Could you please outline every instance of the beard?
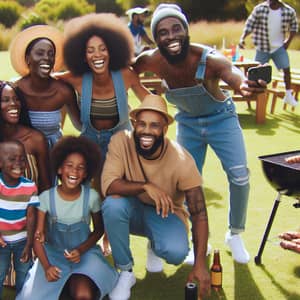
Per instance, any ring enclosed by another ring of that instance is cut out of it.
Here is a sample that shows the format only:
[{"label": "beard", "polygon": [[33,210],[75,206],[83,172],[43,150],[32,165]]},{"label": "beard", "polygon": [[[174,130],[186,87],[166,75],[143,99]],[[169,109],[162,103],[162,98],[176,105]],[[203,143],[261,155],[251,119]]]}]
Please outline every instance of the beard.
[{"label": "beard", "polygon": [[183,40],[181,52],[179,54],[173,55],[169,54],[169,53],[162,45],[158,45],[160,52],[165,59],[171,64],[175,64],[180,62],[184,60],[187,56],[190,44],[190,37],[188,36]]},{"label": "beard", "polygon": [[158,150],[160,146],[162,146],[164,142],[164,136],[162,133],[161,135],[157,137],[153,135],[146,135],[144,136],[149,136],[154,138],[154,142],[151,148],[147,149],[143,149],[140,144],[140,137],[134,131],[134,138],[136,150],[138,154],[147,159],[148,158],[149,158]]}]

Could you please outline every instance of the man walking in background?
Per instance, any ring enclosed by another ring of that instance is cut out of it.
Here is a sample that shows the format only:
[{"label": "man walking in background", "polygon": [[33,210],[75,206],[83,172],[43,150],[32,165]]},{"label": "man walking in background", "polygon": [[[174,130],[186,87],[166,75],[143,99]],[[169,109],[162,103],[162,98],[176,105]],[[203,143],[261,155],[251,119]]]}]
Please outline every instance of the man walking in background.
[{"label": "man walking in background", "polygon": [[298,103],[292,94],[291,85],[290,65],[287,50],[293,38],[296,34],[298,30],[298,24],[295,10],[286,4],[278,0],[267,0],[255,7],[246,22],[244,30],[239,43],[240,48],[244,48],[246,35],[247,36],[252,33],[252,39],[256,49],[256,53],[255,60],[263,64],[267,63],[271,58],[278,69],[282,69],[284,74],[284,79],[286,91],[286,94],[284,98],[284,103],[290,104],[292,106],[296,106]]},{"label": "man walking in background", "polygon": [[136,56],[140,54],[142,51],[150,49],[150,47],[143,45],[143,41],[148,45],[154,45],[154,43],[149,37],[146,32],[144,28],[144,21],[146,17],[150,14],[150,11],[146,8],[136,7],[129,9],[126,13],[130,20],[128,26],[132,34],[134,39],[135,53]]}]

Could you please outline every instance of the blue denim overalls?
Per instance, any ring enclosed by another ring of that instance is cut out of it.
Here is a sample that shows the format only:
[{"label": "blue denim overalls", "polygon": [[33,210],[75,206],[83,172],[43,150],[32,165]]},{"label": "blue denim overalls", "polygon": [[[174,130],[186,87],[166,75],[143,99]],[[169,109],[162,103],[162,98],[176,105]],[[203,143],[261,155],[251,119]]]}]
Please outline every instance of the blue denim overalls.
[{"label": "blue denim overalls", "polygon": [[242,132],[235,109],[233,101],[228,93],[225,100],[221,101],[214,98],[206,89],[203,84],[206,66],[207,55],[212,48],[204,47],[202,55],[196,73],[196,79],[201,82],[194,86],[167,90],[166,97],[169,102],[177,106],[178,112],[175,117],[177,124],[177,140],[182,145],[191,153],[195,160],[198,168],[201,174],[206,155],[207,147],[209,144],[220,160],[229,180],[230,192],[229,227],[233,233],[238,233],[244,231],[245,226],[249,189],[249,178],[247,166],[245,147]]},{"label": "blue denim overalls", "polygon": [[101,293],[101,299],[106,295],[112,291],[118,279],[118,272],[111,267],[103,256],[99,246],[95,246],[91,248],[82,255],[79,263],[73,263],[67,260],[64,256],[64,249],[71,250],[75,248],[87,239],[90,233],[89,222],[90,218],[89,205],[89,186],[85,185],[81,187],[84,191],[82,219],[77,222],[69,225],[58,222],[57,218],[55,200],[55,191],[56,187],[49,190],[50,204],[50,211],[47,217],[48,222],[47,243],[45,243],[45,248],[49,262],[53,265],[57,266],[61,271],[61,275],[60,279],[54,282],[48,282],[45,277],[44,270],[38,259],[35,262],[26,279],[23,289],[16,299],[19,300],[54,300],[58,299],[67,280],[73,274],[84,274],[94,281]]},{"label": "blue denim overalls", "polygon": [[111,75],[113,81],[119,115],[119,121],[117,125],[113,128],[99,131],[93,127],[91,123],[90,116],[92,93],[92,78],[93,76],[91,72],[85,73],[83,76],[82,88],[81,103],[81,114],[82,130],[81,134],[89,138],[98,144],[100,148],[104,159],[107,152],[107,148],[111,137],[115,132],[126,129],[131,129],[131,125],[129,119],[128,103],[127,99],[127,95],[123,80],[121,71],[111,71]]}]

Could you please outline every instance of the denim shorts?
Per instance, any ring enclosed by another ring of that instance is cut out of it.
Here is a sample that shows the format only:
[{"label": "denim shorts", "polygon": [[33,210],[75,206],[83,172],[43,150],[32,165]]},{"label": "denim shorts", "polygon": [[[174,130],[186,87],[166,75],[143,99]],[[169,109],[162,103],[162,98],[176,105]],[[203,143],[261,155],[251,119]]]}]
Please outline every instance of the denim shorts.
[{"label": "denim shorts", "polygon": [[290,65],[288,53],[286,49],[283,46],[279,48],[274,52],[270,53],[271,52],[265,52],[258,50],[256,50],[256,53],[255,60],[261,63],[262,64],[268,63],[270,59],[272,59],[277,69],[281,70],[282,69],[286,69],[290,67]]}]

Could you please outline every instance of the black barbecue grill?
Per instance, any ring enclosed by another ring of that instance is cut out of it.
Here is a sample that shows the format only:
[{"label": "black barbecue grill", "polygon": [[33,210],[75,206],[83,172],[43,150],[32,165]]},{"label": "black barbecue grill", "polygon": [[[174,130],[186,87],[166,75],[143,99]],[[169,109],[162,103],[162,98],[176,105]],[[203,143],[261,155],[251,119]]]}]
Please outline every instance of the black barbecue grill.
[{"label": "black barbecue grill", "polygon": [[[255,262],[257,265],[261,264],[261,258],[273,221],[279,204],[281,200],[281,196],[284,195],[296,197],[300,197],[300,163],[288,163],[284,160],[288,157],[296,155],[300,155],[300,150],[296,151],[274,154],[270,155],[260,156],[259,159],[261,160],[264,173],[269,182],[278,192],[273,205],[272,211],[269,218],[260,246],[257,256],[255,258]],[[292,205],[296,208],[300,207],[300,203],[298,199],[297,202]]]}]

